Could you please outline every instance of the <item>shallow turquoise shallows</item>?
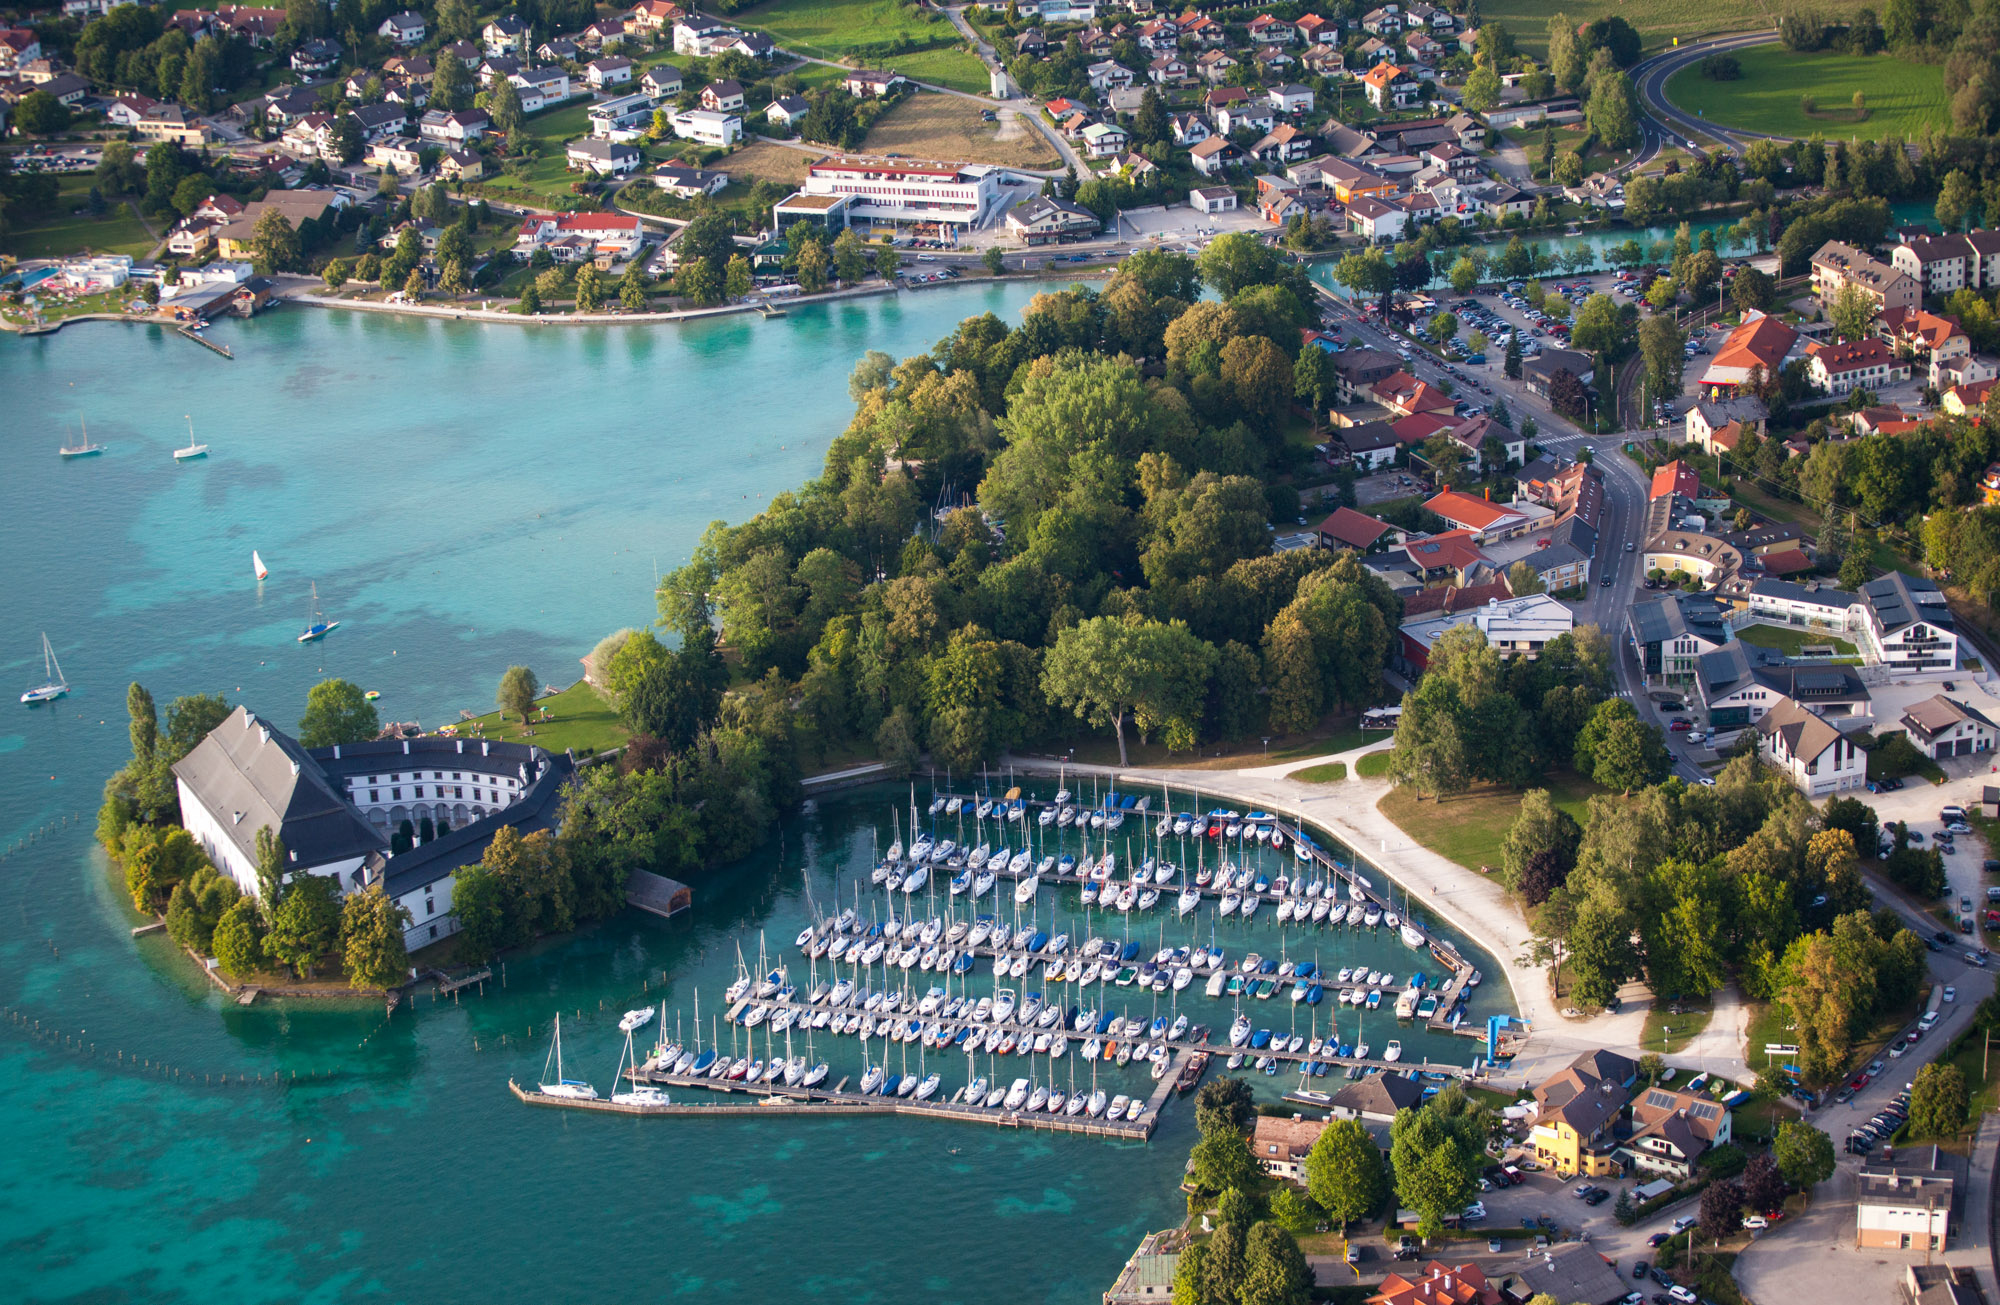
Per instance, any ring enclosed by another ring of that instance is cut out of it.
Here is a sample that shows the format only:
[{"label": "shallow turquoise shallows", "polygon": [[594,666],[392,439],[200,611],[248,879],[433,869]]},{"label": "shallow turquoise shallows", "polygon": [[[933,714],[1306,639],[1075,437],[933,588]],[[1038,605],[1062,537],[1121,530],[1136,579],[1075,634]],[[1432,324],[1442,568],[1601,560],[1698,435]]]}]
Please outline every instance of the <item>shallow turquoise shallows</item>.
[{"label": "shallow turquoise shallows", "polygon": [[[500,671],[518,661],[561,683],[599,635],[649,617],[654,574],[683,562],[709,520],[740,520],[812,475],[851,411],[844,381],[862,350],[922,351],[963,317],[990,310],[1015,320],[1033,285],[954,289],[684,327],[622,330],[486,327],[295,309],[214,328],[234,363],[152,328],[87,326],[0,347],[0,849],[0,953],[0,1276],[30,1300],[491,1302],[719,1293],[732,1300],[1083,1302],[1101,1293],[1143,1231],[1171,1223],[1182,1206],[1173,1184],[1193,1135],[1192,1110],[1173,1106],[1150,1147],[913,1120],[641,1120],[529,1110],[505,1090],[541,1074],[552,1016],[563,1013],[567,1073],[610,1088],[622,1009],[666,1002],[669,1028],[710,1025],[738,959],[764,945],[803,973],[792,939],[814,905],[889,906],[864,872],[908,794],[877,789],[791,820],[766,851],[699,882],[694,913],[669,924],[633,913],[510,960],[488,991],[383,1017],[379,1005],[225,1004],[163,938],[129,939],[135,917],[87,837],[102,780],[127,754],[123,690],[136,677],[159,698],[216,689],[290,727],[314,681],[336,673],[381,691],[384,717],[436,724],[489,704]],[[1419,969],[1418,958],[1382,936],[1282,934],[1269,913],[1213,926],[1228,951]],[[68,700],[32,710],[14,701],[38,676],[45,629],[74,688]],[[1353,1033],[1463,1063],[1472,1041],[1395,1031],[1386,1012]],[[1212,904],[1185,930],[1134,919],[1121,936],[1208,941]],[[320,645],[297,645],[313,581],[337,631]],[[104,455],[65,464],[55,453],[86,420]],[[1289,1030],[1295,1009],[1282,999],[1245,1005],[1260,1026]],[[813,1048],[841,1074],[859,1071],[859,1048],[848,1038]],[[1479,958],[1491,976],[1472,1013],[1506,1010],[1497,964]],[[1076,916],[1073,889],[1041,894],[1042,919]],[[210,458],[176,466],[189,414]],[[1228,1007],[1184,992],[1192,1016],[1226,1026]],[[1137,1071],[1110,1072],[1108,1091],[1147,1086]],[[994,1071],[1049,1079],[1047,1058]],[[1122,992],[1106,997],[1137,1015],[1154,1007]],[[272,570],[260,588],[250,571],[253,547]],[[967,1071],[932,1063],[954,1090]]]}]

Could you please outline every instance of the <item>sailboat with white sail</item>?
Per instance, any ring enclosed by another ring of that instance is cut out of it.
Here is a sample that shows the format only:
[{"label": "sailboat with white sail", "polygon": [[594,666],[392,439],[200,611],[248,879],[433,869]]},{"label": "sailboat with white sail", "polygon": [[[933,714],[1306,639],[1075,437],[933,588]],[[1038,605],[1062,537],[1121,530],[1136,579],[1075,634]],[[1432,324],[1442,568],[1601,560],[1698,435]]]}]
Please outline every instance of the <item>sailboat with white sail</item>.
[{"label": "sailboat with white sail", "polygon": [[44,683],[29,689],[21,695],[20,701],[26,705],[52,701],[67,695],[67,683],[45,632],[42,636],[45,663]]},{"label": "sailboat with white sail", "polygon": [[253,548],[253,572],[256,579],[260,582],[268,577],[269,572],[258,551]]}]

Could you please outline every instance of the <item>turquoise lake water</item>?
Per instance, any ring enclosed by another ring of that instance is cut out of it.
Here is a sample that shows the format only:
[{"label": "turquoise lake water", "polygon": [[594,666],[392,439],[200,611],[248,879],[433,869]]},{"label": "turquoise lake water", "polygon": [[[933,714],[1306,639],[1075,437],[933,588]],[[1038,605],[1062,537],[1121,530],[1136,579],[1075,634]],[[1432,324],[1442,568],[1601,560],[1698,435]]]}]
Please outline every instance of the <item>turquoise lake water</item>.
[{"label": "turquoise lake water", "polygon": [[[226,1006],[162,938],[129,939],[134,918],[87,836],[103,777],[126,757],[123,690],[136,677],[159,699],[213,689],[289,725],[322,675],[340,674],[382,691],[384,716],[436,724],[489,703],[500,670],[518,661],[561,683],[601,633],[649,617],[654,573],[680,563],[711,519],[739,520],[813,474],[851,411],[844,380],[862,350],[914,353],[979,311],[1014,319],[1036,286],[1010,283],[662,329],[531,330],[291,309],[214,328],[234,363],[150,327],[86,326],[35,340],[0,339],[0,613],[0,848],[28,843],[0,860],[0,1275],[29,1300],[458,1301],[719,1292],[735,1299],[1082,1301],[1097,1298],[1142,1232],[1174,1222],[1193,1111],[1171,1107],[1150,1147],[890,1118],[823,1122],[640,1120],[527,1110],[504,1087],[540,1074],[551,1016],[564,1012],[569,1072],[609,1087],[623,1008],[666,1001],[670,1020],[715,1015],[741,946],[753,958],[760,937],[802,970],[790,943],[813,903],[888,904],[864,873],[907,792],[868,791],[791,820],[768,850],[699,883],[696,911],[669,924],[633,913],[507,961],[499,983],[455,1006],[425,997],[390,1021],[373,1005]],[[1269,912],[1213,927],[1227,950],[1411,969],[1414,955],[1383,936],[1282,931]],[[41,631],[48,631],[74,692],[53,708],[19,708],[12,698],[38,678]],[[1207,941],[1212,905],[1184,929],[1138,920],[1113,930],[1140,940]],[[340,631],[312,648],[293,643],[313,582]],[[1467,1060],[1472,1041],[1403,1032],[1408,1055]],[[64,464],[54,452],[86,419],[103,456]],[[186,414],[214,451],[207,462],[175,466]],[[1195,987],[1183,1006],[1220,1029],[1230,1013]],[[1075,889],[1043,892],[1037,911],[1074,919]],[[1289,1028],[1293,1006],[1255,1002],[1259,1026]],[[848,1073],[859,1051],[844,1039],[815,1053]],[[1506,1009],[1498,980],[1479,990],[1473,1013]],[[1152,1001],[1112,989],[1105,998],[1140,1014]],[[255,547],[273,572],[260,587],[249,569]]]}]

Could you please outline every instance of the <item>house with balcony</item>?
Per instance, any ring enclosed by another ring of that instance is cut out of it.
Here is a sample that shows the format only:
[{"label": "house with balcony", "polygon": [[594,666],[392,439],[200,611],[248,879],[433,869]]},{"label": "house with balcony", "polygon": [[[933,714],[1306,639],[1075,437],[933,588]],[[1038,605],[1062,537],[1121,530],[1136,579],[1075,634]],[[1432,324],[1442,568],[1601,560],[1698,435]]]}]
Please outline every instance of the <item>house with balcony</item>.
[{"label": "house with balcony", "polygon": [[1636,1061],[1609,1050],[1580,1053],[1570,1064],[1533,1089],[1537,1117],[1527,1140],[1537,1159],[1565,1178],[1613,1176],[1624,1170],[1615,1131],[1628,1104],[1638,1071]]},{"label": "house with balcony", "polygon": [[1869,657],[1887,667],[1892,675],[1906,676],[1926,672],[1950,672],[1957,666],[1955,621],[1943,595],[1929,579],[1893,572],[1860,586],[1861,618],[1856,624]]},{"label": "house with balcony", "polygon": [[1866,786],[1867,755],[1852,738],[1798,702],[1782,699],[1761,716],[1756,725],[1759,755],[1770,765],[1786,774],[1809,798],[1818,798]]},{"label": "house with balcony", "polygon": [[1910,741],[1924,754],[1936,760],[1991,752],[1994,748],[1996,729],[1993,721],[1968,702],[1939,694],[1912,705],[1899,721]]}]

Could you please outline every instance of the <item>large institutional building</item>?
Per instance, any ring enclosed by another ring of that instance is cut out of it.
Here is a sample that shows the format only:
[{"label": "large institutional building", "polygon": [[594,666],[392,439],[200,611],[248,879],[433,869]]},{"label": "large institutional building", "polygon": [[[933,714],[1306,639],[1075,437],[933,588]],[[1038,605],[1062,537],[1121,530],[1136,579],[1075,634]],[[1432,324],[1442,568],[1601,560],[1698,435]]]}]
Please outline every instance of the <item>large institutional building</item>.
[{"label": "large institutional building", "polygon": [[851,225],[935,226],[941,229],[970,230],[987,222],[1002,205],[1001,181],[1004,169],[987,165],[854,156],[831,156],[811,163],[803,189],[773,207],[774,222],[780,231],[803,219],[835,232]]},{"label": "large institutional building", "polygon": [[[377,883],[412,916],[404,938],[412,951],[458,930],[450,901],[455,871],[478,862],[498,829],[510,826],[525,834],[556,826],[561,790],[575,769],[573,759],[524,744],[431,736],[309,749],[241,706],[174,766],[184,825],[203,847],[212,862],[250,896],[258,894],[256,839],[259,828],[271,827],[286,849],[286,879],[301,873],[329,875],[346,894]],[[426,819],[449,824],[449,832],[392,856],[391,835],[406,819],[418,825]]]}]

